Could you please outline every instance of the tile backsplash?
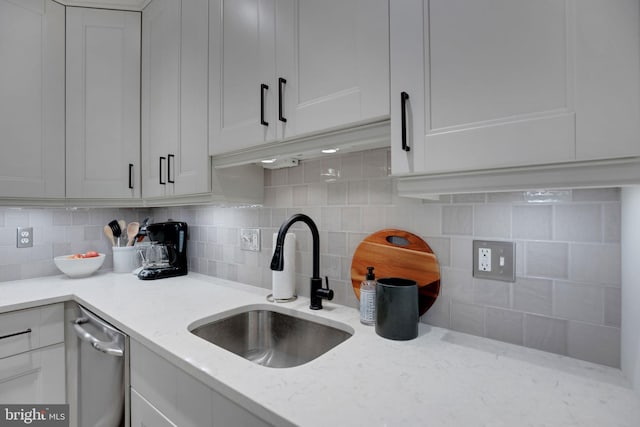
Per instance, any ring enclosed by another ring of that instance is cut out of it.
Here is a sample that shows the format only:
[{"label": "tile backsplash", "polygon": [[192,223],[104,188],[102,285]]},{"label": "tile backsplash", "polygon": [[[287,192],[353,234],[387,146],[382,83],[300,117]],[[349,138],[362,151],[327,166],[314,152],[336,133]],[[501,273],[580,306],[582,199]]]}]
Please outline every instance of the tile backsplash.
[{"label": "tile backsplash", "polygon": [[[68,254],[93,250],[107,254],[103,268],[112,268],[111,248],[102,228],[112,219],[124,219],[128,222],[137,221],[152,214],[149,209],[128,209],[84,208],[71,209],[61,208],[0,208],[0,281],[6,281],[60,274],[53,262],[53,257]],[[16,249],[17,227],[33,226],[33,247]]]},{"label": "tile backsplash", "polygon": [[[129,221],[151,215],[159,222],[170,218],[186,221],[190,226],[189,247],[189,270],[266,288],[271,288],[270,261],[273,235],[284,220],[294,213],[305,213],[314,219],[320,231],[321,248],[320,273],[329,277],[337,303],[358,307],[350,280],[351,257],[360,241],[369,234],[384,228],[401,228],[421,236],[437,254],[441,269],[441,293],[435,304],[421,319],[426,323],[617,367],[620,363],[620,193],[618,189],[576,190],[452,195],[426,201],[397,197],[393,178],[389,177],[389,151],[381,149],[305,161],[291,169],[265,170],[265,201],[262,207],[227,207],[201,206],[155,208],[151,210],[103,209],[76,210],[36,209],[0,209],[0,278],[7,280],[58,273],[50,260],[53,255],[95,248],[105,251],[108,247],[102,233],[103,224],[116,217]],[[516,243],[516,283],[472,278],[472,239],[510,240]],[[304,223],[292,227],[297,237],[296,273],[298,295],[308,295],[311,270],[311,237]],[[240,250],[239,228],[261,228],[261,252],[252,252]],[[15,227],[33,225],[36,244],[32,250],[15,249]]]}]

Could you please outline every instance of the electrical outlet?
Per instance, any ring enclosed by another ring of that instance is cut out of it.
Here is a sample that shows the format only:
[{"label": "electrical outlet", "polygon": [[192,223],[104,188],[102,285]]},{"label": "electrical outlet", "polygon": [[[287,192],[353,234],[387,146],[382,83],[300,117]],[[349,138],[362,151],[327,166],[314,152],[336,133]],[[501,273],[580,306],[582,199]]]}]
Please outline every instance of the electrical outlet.
[{"label": "electrical outlet", "polygon": [[473,240],[473,250],[472,254],[473,260],[473,276],[479,278],[515,282],[515,246],[514,242],[493,241]]},{"label": "electrical outlet", "polygon": [[260,252],[260,229],[240,229],[240,244],[241,250],[249,251],[253,251]]},{"label": "electrical outlet", "polygon": [[491,248],[479,248],[478,255],[478,263],[480,271],[489,272],[491,271]]},{"label": "electrical outlet", "polygon": [[17,227],[17,240],[16,242],[17,248],[26,248],[33,247],[33,227]]}]

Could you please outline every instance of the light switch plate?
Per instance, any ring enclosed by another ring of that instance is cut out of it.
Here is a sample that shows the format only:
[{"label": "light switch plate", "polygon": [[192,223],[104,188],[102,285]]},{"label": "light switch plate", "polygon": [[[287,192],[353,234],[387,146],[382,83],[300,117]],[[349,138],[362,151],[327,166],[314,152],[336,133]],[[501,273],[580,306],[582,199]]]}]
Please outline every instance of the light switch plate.
[{"label": "light switch plate", "polygon": [[241,250],[250,251],[260,252],[260,229],[254,228],[250,229],[240,229],[240,244]]},{"label": "light switch plate", "polygon": [[16,244],[17,248],[26,248],[33,247],[33,227],[17,227],[17,237]]},{"label": "light switch plate", "polygon": [[479,278],[504,281],[511,282],[515,282],[515,242],[474,240],[472,245],[473,249],[473,276]]}]

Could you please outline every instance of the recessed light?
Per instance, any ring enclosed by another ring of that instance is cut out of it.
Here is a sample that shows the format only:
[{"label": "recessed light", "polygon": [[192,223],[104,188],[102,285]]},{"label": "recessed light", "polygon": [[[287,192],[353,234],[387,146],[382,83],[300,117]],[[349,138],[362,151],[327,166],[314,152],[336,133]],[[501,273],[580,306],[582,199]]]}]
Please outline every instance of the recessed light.
[{"label": "recessed light", "polygon": [[339,149],[337,148],[328,148],[330,149],[325,149],[321,150],[322,153],[327,154],[333,154],[339,151]]},{"label": "recessed light", "polygon": [[267,159],[260,161],[265,164],[270,164],[275,163],[277,159],[273,158],[275,159]]}]

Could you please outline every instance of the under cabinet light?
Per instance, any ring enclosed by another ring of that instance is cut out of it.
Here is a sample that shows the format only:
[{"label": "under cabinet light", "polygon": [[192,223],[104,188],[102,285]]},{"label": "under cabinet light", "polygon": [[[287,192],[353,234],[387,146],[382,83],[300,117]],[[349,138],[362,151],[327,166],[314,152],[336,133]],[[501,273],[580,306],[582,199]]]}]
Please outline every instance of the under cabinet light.
[{"label": "under cabinet light", "polygon": [[338,152],[339,150],[339,148],[328,148],[330,149],[325,149],[321,150],[322,153],[327,154],[333,154]]}]

